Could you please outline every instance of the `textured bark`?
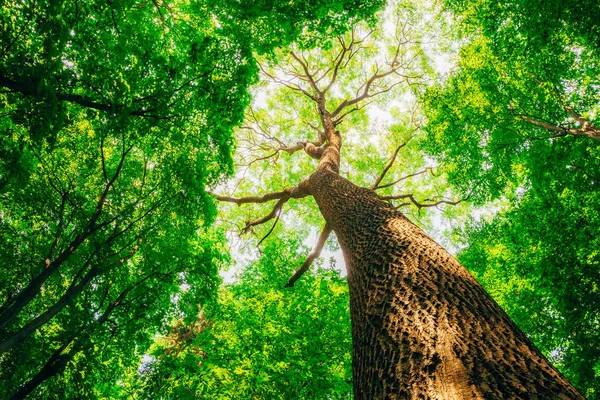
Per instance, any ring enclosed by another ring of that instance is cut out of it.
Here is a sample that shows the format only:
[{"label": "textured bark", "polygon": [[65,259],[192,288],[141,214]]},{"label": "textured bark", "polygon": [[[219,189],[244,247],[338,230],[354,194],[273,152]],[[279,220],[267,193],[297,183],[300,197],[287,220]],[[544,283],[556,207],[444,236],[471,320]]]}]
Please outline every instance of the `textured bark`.
[{"label": "textured bark", "polygon": [[[324,89],[318,86],[327,73],[316,78],[311,72],[307,59],[291,53],[298,65],[289,73],[310,88],[274,78],[276,82],[302,93],[316,103],[320,117],[319,146],[302,141],[306,154],[320,160],[316,172],[298,186],[303,195],[312,195],[319,206],[327,227],[335,232],[345,257],[348,275],[352,324],[354,396],[357,400],[396,399],[582,399],[581,395],[552,366],[467,271],[450,255],[393,207],[381,199],[371,190],[358,187],[339,176],[342,137],[336,129],[346,115],[360,108],[364,100],[388,91],[400,81],[382,87],[378,85],[387,75],[399,73],[403,42],[399,43],[393,60],[386,71],[377,70],[359,89],[355,98],[346,100],[329,109],[325,95],[332,86],[345,57],[352,58],[354,40],[338,54],[329,83]],[[389,184],[380,184],[393,163],[401,145],[373,185],[373,189],[391,186],[406,178],[401,178]],[[411,193],[389,197],[406,198],[419,208],[442,203],[457,204],[446,199],[434,204],[420,204]],[[312,254],[300,270],[311,264]],[[596,129],[579,121],[584,129]]]},{"label": "textured bark", "polygon": [[581,399],[581,395],[559,374],[466,270],[456,260],[394,208],[379,199],[373,191],[355,186],[326,165],[323,161],[309,181],[309,190],[316,200],[324,217],[336,234],[342,248],[347,265],[352,317],[354,390],[356,399]]}]

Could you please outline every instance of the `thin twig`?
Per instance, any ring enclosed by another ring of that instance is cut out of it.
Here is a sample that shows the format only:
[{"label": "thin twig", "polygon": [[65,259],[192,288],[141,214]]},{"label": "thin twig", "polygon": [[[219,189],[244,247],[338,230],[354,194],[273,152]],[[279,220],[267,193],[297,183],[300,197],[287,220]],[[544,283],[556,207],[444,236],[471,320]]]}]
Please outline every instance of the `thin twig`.
[{"label": "thin twig", "polygon": [[257,247],[261,247],[260,246],[265,239],[272,233],[275,227],[279,221],[281,214],[281,208],[280,208],[277,214],[276,220],[275,221],[270,229],[266,235],[258,242]]},{"label": "thin twig", "polygon": [[415,173],[404,176],[392,182],[385,184],[377,186],[375,189],[381,189],[389,187],[395,185],[400,182],[410,178],[416,176],[423,174],[429,171],[433,174],[433,169],[432,167],[428,167],[423,170],[419,171]]},{"label": "thin twig", "polygon": [[392,166],[395,161],[400,150],[408,144],[408,142],[412,139],[412,135],[407,141],[399,145],[395,150],[392,156],[383,170],[371,187],[371,190],[375,190],[379,188],[379,185],[384,178],[387,173]]}]

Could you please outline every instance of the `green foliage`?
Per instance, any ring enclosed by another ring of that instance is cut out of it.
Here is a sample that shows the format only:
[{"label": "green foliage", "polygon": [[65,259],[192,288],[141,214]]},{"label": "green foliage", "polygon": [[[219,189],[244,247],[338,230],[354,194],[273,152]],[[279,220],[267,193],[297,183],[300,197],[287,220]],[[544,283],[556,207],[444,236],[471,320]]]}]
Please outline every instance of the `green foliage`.
[{"label": "green foliage", "polygon": [[495,217],[472,224],[461,236],[464,248],[459,257],[539,347],[583,394],[594,400],[600,394],[597,367],[600,361],[598,303],[598,237],[600,230],[597,216],[600,204],[597,170],[600,166],[600,142],[581,133],[585,123],[598,124],[598,86],[600,82],[598,41],[600,33],[596,21],[600,15],[598,4],[581,1],[574,2],[523,0],[504,2],[483,1],[469,2],[449,0],[446,4],[458,14],[458,25],[464,43],[456,67],[445,81],[430,89],[425,96],[428,138],[423,143],[431,154],[447,165],[448,179],[454,186],[480,204],[492,199],[504,199],[505,206]]},{"label": "green foliage", "polygon": [[324,42],[328,43],[337,35],[342,34],[361,20],[368,19],[372,24],[375,20],[373,14],[385,5],[385,1],[381,0],[360,1],[356,0],[340,0],[330,1],[320,0],[282,1],[264,0],[256,1],[252,0],[232,1],[212,0],[207,2],[207,7],[218,19],[219,23],[226,34],[239,35],[246,38],[251,43],[251,47],[261,54],[269,53],[276,47],[283,47],[295,42],[305,48],[322,46]]},{"label": "green foliage", "polygon": [[347,283],[332,268],[320,268],[314,273],[306,274],[293,289],[282,289],[282,283],[288,279],[306,251],[296,239],[279,235],[265,246],[262,257],[243,272],[237,283],[225,286],[220,292],[218,304],[204,308],[204,312],[196,325],[197,329],[185,335],[175,333],[158,340],[152,352],[152,361],[143,364],[141,373],[133,375],[131,387],[136,387],[140,398],[284,399],[350,398],[352,392],[351,361],[351,340]]},{"label": "green foliage", "polygon": [[329,33],[342,31],[357,20],[371,15],[382,1],[373,1],[357,6],[352,2],[289,4],[253,3],[251,13],[245,13],[247,5],[234,2],[158,1],[80,2],[48,1],[2,3],[0,10],[0,226],[2,264],[0,290],[1,397],[32,392],[34,397],[59,398],[119,397],[123,370],[135,367],[157,333],[165,333],[165,322],[177,317],[189,323],[197,313],[197,303],[210,304],[219,284],[218,269],[227,264],[222,234],[208,227],[217,215],[213,202],[205,193],[205,185],[213,185],[232,172],[233,129],[242,122],[244,110],[251,98],[247,88],[258,79],[254,52],[267,53],[296,39],[308,46]]},{"label": "green foliage", "polygon": [[[587,17],[578,22],[589,24],[586,35],[581,30],[576,34],[565,10],[579,11],[582,4],[564,5],[560,2],[517,1],[504,3],[482,1],[468,5],[450,1],[450,6],[462,11],[462,20],[459,26],[465,32],[473,32],[461,50],[457,67],[445,82],[429,90],[425,97],[426,107],[428,140],[425,144],[430,152],[450,166],[449,173],[450,180],[465,192],[472,187],[472,199],[480,202],[500,196],[508,183],[522,180],[521,165],[526,164],[529,168],[547,145],[544,141],[556,141],[568,146],[572,145],[561,130],[582,128],[580,123],[569,110],[573,111],[592,124],[596,124],[598,107],[597,87],[600,83],[599,56],[596,36],[599,31]],[[600,11],[596,5],[589,10],[592,16]],[[555,129],[549,131],[544,124]]]},{"label": "green foliage", "polygon": [[[399,144],[407,143],[383,183],[399,182],[380,191],[381,195],[414,194],[420,200],[459,199],[445,183],[446,178],[464,195],[479,203],[501,198],[507,206],[491,219],[472,224],[463,234],[461,260],[577,387],[592,400],[600,394],[599,273],[600,145],[588,137],[560,133],[582,128],[582,120],[598,126],[600,8],[592,1],[573,2],[525,0],[506,2],[448,0],[447,5],[459,13],[456,38],[464,44],[454,73],[424,96],[428,138],[420,141],[418,110],[407,111],[434,70],[432,35],[450,16],[430,11],[436,5],[401,2],[380,15],[407,23],[393,35],[372,17],[384,1],[163,1],[75,2],[47,0],[32,2],[10,2],[0,5],[0,255],[4,262],[0,269],[0,345],[7,349],[0,357],[0,397],[7,398],[26,388],[35,398],[351,398],[350,331],[346,283],[334,269],[320,267],[304,276],[293,289],[281,289],[308,252],[298,238],[315,232],[316,203],[290,200],[272,234],[261,244],[262,258],[251,261],[235,283],[219,287],[218,270],[230,264],[223,231],[210,227],[217,217],[215,204],[204,191],[234,172],[233,149],[238,148],[237,163],[243,166],[234,182],[238,194],[256,194],[256,187],[278,190],[297,184],[314,170],[315,160],[273,150],[318,137],[306,124],[320,125],[314,104],[290,88],[256,86],[251,118],[243,112],[251,102],[249,87],[259,81],[258,57],[265,72],[275,76],[292,61],[288,51],[303,52],[313,71],[325,71],[336,59],[337,34],[348,44],[352,33],[367,33],[361,53],[346,64],[329,94],[330,106],[357,96],[365,79],[381,69],[396,49],[394,39],[407,39],[400,51],[406,66],[398,76],[377,83],[382,92],[374,101],[381,119],[361,109],[347,115],[340,127],[344,134],[342,174],[363,186],[371,186]],[[235,225],[266,214],[271,204],[224,210]],[[395,204],[421,218],[421,209],[408,202]],[[271,231],[269,224],[256,228],[258,240]],[[464,204],[447,212],[461,215],[468,210]],[[420,151],[424,145],[442,166],[436,163]],[[386,91],[398,78],[404,83]]]}]

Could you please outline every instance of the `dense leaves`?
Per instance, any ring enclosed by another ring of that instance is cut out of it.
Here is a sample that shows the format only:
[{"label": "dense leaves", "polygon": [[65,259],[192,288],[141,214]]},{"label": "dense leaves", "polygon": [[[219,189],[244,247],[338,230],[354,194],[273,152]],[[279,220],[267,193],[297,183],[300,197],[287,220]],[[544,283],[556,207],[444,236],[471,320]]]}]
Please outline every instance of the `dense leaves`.
[{"label": "dense leaves", "polygon": [[170,334],[158,340],[151,353],[152,357],[133,378],[132,383],[141,398],[190,398],[195,397],[217,399],[286,399],[351,398],[352,391],[351,364],[351,341],[347,283],[332,268],[320,268],[313,274],[308,274],[292,289],[283,289],[281,283],[287,279],[302,258],[303,248],[297,239],[287,238],[281,234],[266,246],[259,261],[249,266],[239,277],[238,281],[221,289],[218,304],[204,308],[197,321],[187,325],[175,324]]},{"label": "dense leaves", "polygon": [[[592,1],[447,1],[458,17],[456,31],[463,46],[455,70],[424,96],[428,140],[418,141],[420,123],[415,102],[438,61],[429,59],[449,14],[430,14],[429,5],[404,2],[386,11],[398,26],[374,25],[373,13],[383,5],[382,0],[296,1],[43,1],[0,4],[0,254],[0,396],[47,398],[351,398],[349,305],[344,280],[322,264],[290,289],[281,288],[309,252],[297,239],[322,227],[313,225],[317,210],[314,202],[294,203],[278,216],[279,226],[256,227],[263,258],[251,261],[235,283],[220,287],[219,269],[229,264],[223,232],[211,227],[218,214],[204,187],[213,187],[234,171],[233,147],[238,149],[239,174],[230,186],[238,194],[256,194],[256,185],[276,190],[296,184],[314,169],[314,161],[282,149],[318,138],[319,119],[312,101],[299,93],[301,71],[289,51],[298,52],[314,74],[330,77],[340,48],[360,38],[361,52],[343,66],[328,96],[329,106],[359,96],[365,80],[389,67],[396,73],[374,85],[376,113],[365,113],[361,104],[342,118],[346,133],[342,174],[364,186],[372,186],[396,148],[403,147],[382,184],[381,196],[394,196],[397,206],[422,218],[422,204],[467,198],[482,204],[497,198],[504,204],[496,215],[471,224],[459,238],[466,247],[459,256],[516,321],[580,390],[592,400],[600,395],[599,184],[598,97],[600,58],[599,5]],[[239,226],[269,210],[265,205],[249,209],[227,209],[227,219]],[[251,111],[249,87],[258,82],[260,58],[265,80],[281,84],[259,87]],[[445,186],[445,171],[461,196]],[[424,145],[437,163],[420,151]]]},{"label": "dense leaves", "polygon": [[[598,5],[591,6],[586,12],[596,16],[574,21],[569,19],[569,10],[579,12],[584,5],[579,2],[568,5],[556,2],[518,1],[499,3],[481,1],[449,5],[462,12],[461,28],[463,32],[470,32],[454,73],[442,84],[431,89],[426,99],[426,111],[428,119],[429,150],[454,167],[450,175],[453,182],[465,189],[474,184],[484,190],[475,191],[473,198],[482,201],[499,195],[507,183],[520,179],[519,165],[526,159],[535,158],[539,141],[556,141],[568,147],[572,142],[565,137],[574,135],[581,140],[597,141],[600,136],[596,126],[597,111],[600,104],[598,94],[600,79],[598,41],[598,27],[591,22],[598,17]],[[579,24],[586,25],[584,29],[573,29]]]},{"label": "dense leaves", "polygon": [[448,6],[457,12],[464,43],[456,67],[444,81],[428,91],[426,101],[428,141],[424,143],[430,153],[446,163],[450,182],[479,203],[498,198],[503,205],[497,215],[472,224],[462,235],[464,249],[459,257],[508,311],[512,317],[571,381],[589,398],[597,398],[599,391],[598,315],[599,273],[597,237],[600,231],[597,218],[600,203],[597,171],[600,159],[597,124],[599,102],[598,89],[600,81],[597,20],[600,10],[597,3],[518,0],[500,3],[485,0],[476,2],[448,1]]},{"label": "dense leaves", "polygon": [[[133,368],[147,349],[154,334],[163,331],[171,319],[182,315],[187,323],[197,314],[197,303],[209,304],[219,284],[218,270],[226,261],[223,235],[207,227],[215,218],[215,206],[203,190],[232,171],[232,132],[241,122],[250,97],[247,87],[255,81],[258,69],[252,52],[268,52],[297,38],[308,45],[317,36],[346,29],[351,22],[371,15],[381,2],[373,1],[356,8],[345,2],[312,5],[303,14],[268,3],[256,3],[247,15],[242,4],[221,2],[71,2],[50,0],[38,2],[11,2],[0,5],[0,129],[0,230],[3,261],[0,288],[0,369],[3,397],[21,397],[31,393],[38,397],[82,398],[123,396],[119,385],[122,368]],[[267,20],[274,29],[264,30]]]}]

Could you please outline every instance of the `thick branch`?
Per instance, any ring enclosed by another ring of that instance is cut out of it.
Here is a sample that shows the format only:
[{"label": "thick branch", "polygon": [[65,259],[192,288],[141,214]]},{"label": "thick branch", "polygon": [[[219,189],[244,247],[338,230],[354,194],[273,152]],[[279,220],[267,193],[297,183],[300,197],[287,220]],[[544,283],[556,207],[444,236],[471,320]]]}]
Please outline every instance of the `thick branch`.
[{"label": "thick branch", "polygon": [[572,133],[578,135],[582,135],[587,136],[593,139],[600,140],[600,129],[598,128],[587,119],[580,114],[575,111],[572,107],[568,106],[564,106],[564,108],[575,121],[580,124],[581,128],[575,130],[579,133]]},{"label": "thick branch", "polygon": [[274,192],[266,194],[262,196],[250,196],[239,198],[235,198],[216,194],[208,190],[207,193],[214,196],[217,200],[221,201],[234,203],[239,205],[243,204],[254,203],[261,204],[270,201],[284,198],[288,199],[289,195],[288,191],[292,189],[288,188],[278,192]]},{"label": "thick branch", "polygon": [[295,283],[310,267],[315,259],[319,257],[321,253],[325,243],[333,229],[326,223],[318,239],[317,244],[314,250],[306,259],[302,265],[294,274],[289,280],[285,286],[286,287],[293,287]]},{"label": "thick branch", "polygon": [[320,160],[323,154],[324,150],[320,143],[306,142],[299,142],[298,144],[303,146],[304,149],[307,154],[311,157],[315,159]]},{"label": "thick branch", "polygon": [[297,187],[287,188],[282,191],[270,193],[262,196],[251,196],[240,198],[236,198],[225,196],[221,196],[207,191],[207,193],[212,194],[217,200],[234,203],[240,205],[250,203],[265,203],[274,200],[278,200],[270,213],[263,217],[255,220],[247,221],[245,226],[242,230],[241,234],[245,234],[247,232],[253,227],[264,223],[274,218],[278,213],[284,204],[291,198],[301,198],[305,197],[310,193],[307,189],[308,181],[304,180]]},{"label": "thick branch", "polygon": [[538,118],[521,113],[516,112],[512,106],[508,106],[510,111],[519,118],[531,124],[542,128],[553,133],[552,137],[560,137],[569,135],[580,136],[584,136],[596,140],[600,140],[600,129],[598,128],[587,119],[577,113],[571,106],[563,105],[564,109],[580,126],[579,128],[569,127],[559,125],[546,121],[538,119]]}]

